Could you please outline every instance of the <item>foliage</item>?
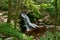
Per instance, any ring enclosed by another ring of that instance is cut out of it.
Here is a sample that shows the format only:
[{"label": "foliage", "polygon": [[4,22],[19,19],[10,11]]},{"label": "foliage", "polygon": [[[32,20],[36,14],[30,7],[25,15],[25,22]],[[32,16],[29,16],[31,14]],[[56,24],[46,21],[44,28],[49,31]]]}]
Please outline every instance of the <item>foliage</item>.
[{"label": "foliage", "polygon": [[[46,37],[40,37],[40,40],[54,40],[54,36],[52,35],[55,35],[50,32],[46,32]],[[60,36],[59,32],[56,32],[56,40],[60,40]]]},{"label": "foliage", "polygon": [[20,33],[16,30],[15,30],[11,24],[7,23],[0,23],[0,33],[10,36],[14,36],[19,37],[20,35]]},{"label": "foliage", "polygon": [[40,11],[40,5],[34,4],[36,3],[32,0],[24,0],[23,2],[27,8],[31,10],[33,12],[32,15],[36,18],[43,18],[43,16],[40,12],[39,9]]},{"label": "foliage", "polygon": [[53,5],[49,3],[49,4],[42,3],[41,5],[43,8],[44,9],[49,12],[53,12],[54,6]]},{"label": "foliage", "polygon": [[9,0],[3,0],[5,1],[0,0],[0,5],[1,3],[0,8],[0,9],[5,10],[9,9],[8,8],[8,3],[7,5],[8,1]]},{"label": "foliage", "polygon": [[45,4],[42,3],[41,5],[44,10],[48,12],[49,12],[50,17],[49,21],[50,20],[54,19],[54,16],[55,12],[54,14],[55,8],[51,3],[46,4],[44,3]]},{"label": "foliage", "polygon": [[28,40],[32,40],[33,37],[31,36],[29,37],[28,35],[28,37],[24,34],[20,32],[18,32],[15,28],[14,30],[14,26],[8,23],[0,23],[0,33],[1,33],[6,36],[12,36],[17,38],[17,37],[21,39],[21,40],[25,40],[23,39]]},{"label": "foliage", "polygon": [[[2,10],[6,10],[4,11],[8,10],[8,0],[3,0],[5,1],[0,0],[0,9]],[[12,7],[16,8],[16,0],[15,1],[13,0],[12,0],[11,4],[12,2]]]},{"label": "foliage", "polygon": [[[0,23],[0,33],[4,34],[8,36],[18,37],[22,40],[33,40],[33,37],[31,36],[25,36],[27,35],[20,33],[22,32],[19,32],[15,29],[12,27],[14,26],[8,23]],[[50,32],[46,32],[46,35],[48,36],[44,37],[40,37],[40,40],[53,40],[54,38],[53,39],[53,34]],[[56,34],[57,40],[60,40],[60,35],[57,31]]]}]

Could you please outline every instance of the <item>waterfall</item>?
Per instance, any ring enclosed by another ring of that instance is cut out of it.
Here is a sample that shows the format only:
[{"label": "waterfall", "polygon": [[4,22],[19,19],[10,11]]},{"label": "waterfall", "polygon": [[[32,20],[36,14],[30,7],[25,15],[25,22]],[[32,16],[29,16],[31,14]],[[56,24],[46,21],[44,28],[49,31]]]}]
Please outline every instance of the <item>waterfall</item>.
[{"label": "waterfall", "polygon": [[21,17],[23,18],[25,27],[28,29],[26,30],[30,30],[30,28],[36,28],[38,26],[35,24],[31,23],[30,19],[29,18],[25,13],[21,13]]}]

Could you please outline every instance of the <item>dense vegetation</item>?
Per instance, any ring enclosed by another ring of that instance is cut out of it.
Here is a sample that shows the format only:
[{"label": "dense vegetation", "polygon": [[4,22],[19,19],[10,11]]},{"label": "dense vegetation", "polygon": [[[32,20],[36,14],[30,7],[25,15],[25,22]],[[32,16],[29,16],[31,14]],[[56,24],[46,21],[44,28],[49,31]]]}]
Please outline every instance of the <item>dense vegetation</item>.
[{"label": "dense vegetation", "polygon": [[[17,29],[17,27],[19,28],[21,27],[17,26],[19,20],[20,22],[19,17],[20,13],[23,12],[27,13],[27,14],[29,17],[31,21],[31,22],[35,23],[39,20],[37,19],[42,19],[44,24],[50,24],[55,26],[54,28],[54,30],[55,28],[54,33],[48,32],[46,32],[46,36],[44,37],[42,36],[38,39],[43,40],[60,40],[60,33],[59,35],[60,31],[59,33],[56,28],[58,28],[56,26],[60,26],[60,17],[59,19],[60,15],[60,0],[47,0],[49,1],[45,0],[40,0],[42,1],[38,0],[17,0],[19,1],[15,0],[2,0],[4,1],[0,0],[0,10],[4,11],[8,11],[8,15],[7,13],[8,16],[6,24],[4,21],[4,23],[0,23],[0,33],[1,33],[6,36],[8,37],[8,36],[12,37],[11,36],[18,38],[17,40],[33,40],[33,36],[28,36],[23,33],[20,32],[20,29]],[[14,20],[14,24],[13,26],[11,22],[12,18]],[[49,16],[46,18],[44,17]],[[2,38],[3,38],[3,37],[2,36]]]}]

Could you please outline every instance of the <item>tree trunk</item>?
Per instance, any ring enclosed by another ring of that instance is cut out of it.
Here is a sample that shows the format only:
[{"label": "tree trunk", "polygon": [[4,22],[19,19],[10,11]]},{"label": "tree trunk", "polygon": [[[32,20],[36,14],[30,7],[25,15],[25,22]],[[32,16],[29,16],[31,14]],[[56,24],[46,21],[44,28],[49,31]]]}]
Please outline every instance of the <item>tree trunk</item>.
[{"label": "tree trunk", "polygon": [[12,10],[11,0],[8,0],[8,17],[7,22],[10,23],[11,22],[11,18]]}]

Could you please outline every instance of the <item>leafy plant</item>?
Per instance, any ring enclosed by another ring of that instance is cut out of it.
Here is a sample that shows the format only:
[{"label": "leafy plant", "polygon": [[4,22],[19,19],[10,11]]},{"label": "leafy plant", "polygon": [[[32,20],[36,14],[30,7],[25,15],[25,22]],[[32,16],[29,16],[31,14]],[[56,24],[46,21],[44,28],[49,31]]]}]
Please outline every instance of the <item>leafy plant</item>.
[{"label": "leafy plant", "polygon": [[42,18],[43,17],[39,10],[40,9],[40,5],[34,4],[36,3],[32,0],[24,0],[23,2],[28,9],[32,10],[33,14],[33,16],[37,17],[38,18]]},{"label": "leafy plant", "polygon": [[0,23],[0,33],[1,33],[5,36],[9,37],[12,36],[20,39],[21,40],[32,40],[33,37],[31,36],[27,36],[24,34],[20,32],[18,32],[15,28],[14,30],[14,26],[8,23]]},{"label": "leafy plant", "polygon": [[0,33],[2,33],[2,34],[7,36],[11,36],[15,37],[15,36],[19,38],[21,37],[22,33],[20,33],[15,29],[12,27],[14,26],[8,23],[0,23]]}]

